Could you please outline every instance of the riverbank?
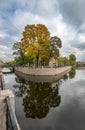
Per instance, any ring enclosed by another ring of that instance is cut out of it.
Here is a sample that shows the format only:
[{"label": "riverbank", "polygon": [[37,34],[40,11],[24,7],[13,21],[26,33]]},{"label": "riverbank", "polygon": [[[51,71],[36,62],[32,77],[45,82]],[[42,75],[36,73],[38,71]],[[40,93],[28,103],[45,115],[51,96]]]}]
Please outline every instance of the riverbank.
[{"label": "riverbank", "polygon": [[[20,129],[15,113],[15,102],[14,95],[11,90],[5,88],[5,84],[4,77],[3,73],[0,72],[0,130],[4,130],[12,128],[15,129],[17,128],[17,130],[21,130]],[[7,118],[8,116],[9,118],[10,119]],[[12,123],[9,123],[10,122]]]},{"label": "riverbank", "polygon": [[70,72],[72,67],[70,66],[66,67],[54,68],[42,68],[30,69],[27,67],[15,67],[15,74],[16,74],[21,77],[27,80],[35,82],[53,82],[59,79],[63,76],[69,72]]}]

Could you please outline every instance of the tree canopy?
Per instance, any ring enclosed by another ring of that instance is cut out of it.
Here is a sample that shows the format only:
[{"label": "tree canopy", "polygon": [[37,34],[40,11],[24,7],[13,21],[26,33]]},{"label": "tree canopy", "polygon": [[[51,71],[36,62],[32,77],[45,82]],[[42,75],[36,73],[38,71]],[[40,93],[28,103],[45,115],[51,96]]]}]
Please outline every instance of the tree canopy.
[{"label": "tree canopy", "polygon": [[25,63],[25,51],[21,46],[21,42],[16,42],[15,44],[14,42],[13,49],[14,50],[15,50],[13,53],[14,56],[15,54],[15,58],[16,64],[20,64],[21,65]]},{"label": "tree canopy", "polygon": [[57,58],[60,54],[59,53],[59,48],[63,47],[62,46],[62,42],[61,39],[56,36],[52,36],[54,37],[51,37],[50,42],[51,40],[51,54],[50,52],[51,57]]},{"label": "tree canopy", "polygon": [[17,53],[18,57],[17,60],[21,60],[24,64],[24,58],[26,58],[26,62],[28,59],[28,62],[33,62],[37,67],[40,63],[41,65],[48,64],[50,58],[53,57],[56,59],[59,55],[59,48],[61,48],[62,44],[61,39],[56,36],[52,37],[51,38],[50,33],[48,29],[45,25],[41,24],[36,24],[38,25],[33,24],[31,25],[26,25],[23,33],[22,34],[23,38],[22,36],[21,42],[14,43],[13,49],[14,48],[16,51],[12,54],[16,55]]},{"label": "tree canopy", "polygon": [[76,68],[76,56],[73,54],[69,55],[70,66],[71,64],[73,68]]}]

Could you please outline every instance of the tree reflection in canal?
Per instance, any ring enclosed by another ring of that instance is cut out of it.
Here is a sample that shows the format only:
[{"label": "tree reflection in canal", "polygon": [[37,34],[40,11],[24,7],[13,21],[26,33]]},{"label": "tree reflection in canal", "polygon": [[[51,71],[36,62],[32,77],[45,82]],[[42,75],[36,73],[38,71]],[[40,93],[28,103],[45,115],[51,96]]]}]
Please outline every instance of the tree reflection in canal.
[{"label": "tree reflection in canal", "polygon": [[49,111],[51,107],[55,107],[59,105],[60,103],[60,97],[58,93],[58,87],[57,85],[53,86],[49,83],[32,83],[32,81],[29,85],[29,90],[28,88],[27,94],[23,99],[24,110],[26,114],[26,117],[37,118],[35,117],[40,118],[44,118],[47,114]]},{"label": "tree reflection in canal", "polygon": [[61,96],[59,94],[59,87],[62,83],[64,79],[65,82],[68,78],[71,78],[75,76],[75,72],[73,70],[68,74],[70,75],[66,74],[66,75],[62,77],[63,78],[53,83],[37,83],[28,81],[16,76],[15,81],[16,79],[16,84],[14,85],[15,91],[16,96],[21,97],[23,97],[23,104],[22,102],[24,113],[25,111],[25,116],[29,118],[38,118],[40,119],[46,117],[46,116],[52,107],[56,107],[60,105],[61,100]]},{"label": "tree reflection in canal", "polygon": [[75,68],[71,68],[73,69],[69,72],[69,78],[71,78],[71,79],[75,77],[76,73],[76,69]]},{"label": "tree reflection in canal", "polygon": [[29,81],[27,81],[22,78],[20,78],[16,76],[15,78],[16,84],[13,85],[13,86],[15,89],[15,95],[18,97],[22,97],[27,93],[28,85],[29,87],[28,82]]},{"label": "tree reflection in canal", "polygon": [[18,84],[16,84],[14,85],[15,91],[16,96],[22,96],[23,98],[23,106],[26,117],[37,118],[44,118],[47,114],[52,106],[53,107],[59,106],[61,99],[60,95],[59,94],[59,86],[61,83],[61,81],[58,81],[54,83],[41,83],[29,82],[25,80],[18,77],[15,78],[17,79],[15,79]]}]

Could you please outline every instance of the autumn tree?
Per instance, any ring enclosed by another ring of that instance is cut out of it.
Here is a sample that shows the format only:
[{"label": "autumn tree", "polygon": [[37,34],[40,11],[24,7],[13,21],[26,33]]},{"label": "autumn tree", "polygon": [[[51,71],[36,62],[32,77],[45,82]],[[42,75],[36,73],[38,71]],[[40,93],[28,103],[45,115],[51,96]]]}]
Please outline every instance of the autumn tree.
[{"label": "autumn tree", "polygon": [[13,48],[15,50],[13,54],[14,56],[15,54],[15,57],[16,63],[23,64],[27,63],[27,62],[35,64],[37,67],[40,63],[40,65],[44,65],[49,63],[49,59],[52,57],[56,59],[60,55],[59,52],[59,48],[63,47],[62,46],[62,43],[60,38],[56,37],[58,36],[51,37],[47,27],[45,25],[39,24],[36,25],[34,24],[30,25],[27,25],[25,28],[23,34],[22,32],[23,38],[22,36],[21,42],[18,42],[14,43]]},{"label": "autumn tree", "polygon": [[23,33],[23,37],[21,41],[22,45],[21,43],[22,47],[26,50],[26,55],[29,57],[33,58],[35,60],[36,66],[38,66],[40,61],[44,60],[42,59],[47,60],[49,58],[49,54],[50,42],[50,34],[46,26],[41,24],[36,24],[38,25],[32,24],[34,25],[28,25],[26,26],[24,31]]}]

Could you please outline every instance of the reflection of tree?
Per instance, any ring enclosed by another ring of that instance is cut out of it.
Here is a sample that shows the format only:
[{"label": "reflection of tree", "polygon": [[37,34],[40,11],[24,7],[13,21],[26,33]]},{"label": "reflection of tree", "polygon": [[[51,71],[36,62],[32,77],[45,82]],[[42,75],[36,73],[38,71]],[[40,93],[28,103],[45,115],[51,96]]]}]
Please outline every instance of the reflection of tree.
[{"label": "reflection of tree", "polygon": [[[24,106],[24,111],[26,115],[26,117],[37,118],[44,118],[47,114],[49,111],[51,107],[55,107],[59,106],[61,100],[60,100],[61,98],[59,94],[58,95],[59,88],[58,90],[59,82],[59,81],[55,83],[39,83],[29,82],[28,84],[30,85],[27,85],[27,84],[27,80],[25,85],[25,81],[20,79],[19,78],[15,81],[18,81],[18,83],[16,87],[14,86],[17,90],[18,87],[17,95],[18,97],[18,95],[23,95],[23,108]],[[21,82],[23,81],[23,83]],[[21,88],[20,86],[21,84]],[[22,86],[23,85],[23,88]],[[24,95],[23,94],[26,94]]]},{"label": "reflection of tree", "polygon": [[17,84],[15,84],[12,86],[16,89],[15,94],[16,96],[21,97],[24,95],[25,95],[26,92],[28,88],[28,81],[25,80],[21,78],[17,77],[15,77],[15,80]]},{"label": "reflection of tree", "polygon": [[76,69],[75,68],[71,68],[73,69],[69,72],[69,78],[71,78],[71,79],[75,77],[76,73]]},{"label": "reflection of tree", "polygon": [[68,79],[68,75],[66,74],[61,78],[65,81]]},{"label": "reflection of tree", "polygon": [[41,118],[45,117],[50,109],[50,107],[55,107],[59,105],[60,103],[60,96],[58,94],[58,87],[50,87],[52,86],[48,83],[42,83],[44,84],[40,83],[36,83],[36,84],[31,82],[29,86],[29,90],[27,91],[27,95],[25,96],[23,100],[24,110],[26,114],[27,117],[37,118]]}]

